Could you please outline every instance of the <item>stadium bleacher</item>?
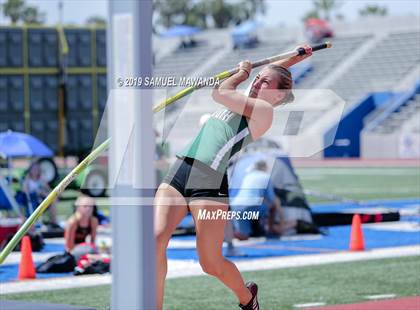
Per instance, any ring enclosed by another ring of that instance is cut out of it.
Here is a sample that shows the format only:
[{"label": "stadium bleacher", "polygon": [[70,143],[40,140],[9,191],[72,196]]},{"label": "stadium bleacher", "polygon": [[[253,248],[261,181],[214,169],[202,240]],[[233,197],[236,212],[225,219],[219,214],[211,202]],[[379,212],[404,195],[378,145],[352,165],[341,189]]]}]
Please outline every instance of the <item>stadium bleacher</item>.
[{"label": "stadium bleacher", "polygon": [[197,67],[201,65],[207,60],[209,56],[222,47],[220,44],[213,44],[206,41],[204,42],[200,42],[196,47],[192,48],[177,48],[174,52],[167,55],[161,58],[157,63],[154,69],[154,76],[173,76],[177,78],[185,76],[189,76]]},{"label": "stadium bleacher", "polygon": [[402,32],[391,33],[383,39],[375,46],[350,69],[333,83],[330,88],[346,100],[349,104],[353,103],[368,93],[377,91],[390,90],[407,74],[420,62],[420,32],[416,31]]},{"label": "stadium bleacher", "polygon": [[365,126],[361,134],[361,156],[365,158],[381,158],[388,156],[395,158],[415,158],[420,156],[420,134],[420,83],[419,80],[412,89],[402,93],[396,93],[386,106],[376,112],[374,116],[369,115],[370,122],[365,122]]},{"label": "stadium bleacher", "polygon": [[[286,48],[293,45],[294,41],[281,41],[273,40],[271,41],[264,41],[262,42],[254,48],[244,49],[240,49],[234,50],[227,48],[225,55],[221,58],[219,63],[206,73],[206,76],[212,76],[216,74],[229,68],[234,68],[241,61],[246,59],[253,60],[257,60],[268,57],[266,55],[275,55],[285,51]],[[252,73],[252,77],[256,75],[258,70],[254,70]]]},{"label": "stadium bleacher", "polygon": [[367,34],[365,35],[356,35],[344,36],[331,39],[334,48],[326,50],[321,53],[315,53],[311,59],[313,66],[311,73],[306,76],[297,84],[297,88],[303,89],[316,87],[319,82],[341,62],[364,42],[372,37],[372,35]]},{"label": "stadium bleacher", "polygon": [[[378,126],[373,130],[374,132],[388,134],[393,132],[401,128],[403,124],[413,123],[413,125],[417,125],[420,118],[420,95],[416,95],[415,97],[402,106],[396,111],[392,113]],[[418,128],[418,126],[413,126],[413,129]]]}]

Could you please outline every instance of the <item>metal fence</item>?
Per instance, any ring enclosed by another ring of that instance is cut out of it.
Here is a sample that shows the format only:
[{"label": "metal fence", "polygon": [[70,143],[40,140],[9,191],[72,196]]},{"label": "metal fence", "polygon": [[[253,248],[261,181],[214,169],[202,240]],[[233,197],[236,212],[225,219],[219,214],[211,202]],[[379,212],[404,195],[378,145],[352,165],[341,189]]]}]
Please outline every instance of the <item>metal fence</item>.
[{"label": "metal fence", "polygon": [[8,129],[27,132],[41,139],[51,147],[59,155],[81,155],[90,150],[107,99],[106,80],[106,32],[104,28],[88,27],[51,27],[29,26],[18,27],[10,26],[2,26],[0,30],[0,132]]}]

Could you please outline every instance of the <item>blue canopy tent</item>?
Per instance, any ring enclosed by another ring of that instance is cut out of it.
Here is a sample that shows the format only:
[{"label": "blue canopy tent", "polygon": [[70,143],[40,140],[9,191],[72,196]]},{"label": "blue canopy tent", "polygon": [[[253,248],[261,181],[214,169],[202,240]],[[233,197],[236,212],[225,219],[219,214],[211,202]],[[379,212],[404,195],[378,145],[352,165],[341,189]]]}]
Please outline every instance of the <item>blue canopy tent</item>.
[{"label": "blue canopy tent", "polygon": [[30,135],[25,133],[15,132],[8,130],[8,131],[0,133],[0,156],[8,160],[8,166],[9,176],[10,178],[11,160],[12,158],[23,157],[51,157],[54,155],[53,151],[40,140]]},{"label": "blue canopy tent", "polygon": [[160,34],[162,37],[166,38],[181,37],[185,37],[194,35],[202,31],[201,29],[202,28],[185,25],[175,25]]},{"label": "blue canopy tent", "polygon": [[233,48],[251,48],[256,46],[259,42],[256,33],[256,31],[260,24],[258,21],[248,20],[235,27],[231,33],[233,42]]},{"label": "blue canopy tent", "polygon": [[11,210],[13,207],[10,197],[8,194],[7,189],[3,188],[2,184],[0,184],[0,210]]},{"label": "blue canopy tent", "polygon": [[[183,38],[181,44],[180,43],[180,48],[191,48],[196,46],[197,42],[191,38],[194,35],[201,32],[202,28],[185,25],[175,25],[160,34],[163,38],[172,38],[179,37]],[[186,38],[189,37],[189,41],[185,41],[184,38]]]},{"label": "blue canopy tent", "polygon": [[53,151],[40,140],[30,135],[23,133],[10,131],[0,133],[0,155],[5,158],[24,157],[53,157]]},{"label": "blue canopy tent", "polygon": [[[0,156],[7,159],[8,175],[9,180],[11,180],[11,159],[21,157],[51,157],[54,155],[53,151],[40,140],[30,135],[23,133],[10,131],[0,133]],[[7,184],[2,184],[0,191],[0,208],[20,210],[15,206],[17,205],[12,194],[7,192]]]},{"label": "blue canopy tent", "polygon": [[0,249],[4,246],[7,241],[16,233],[19,227],[23,221],[21,212],[17,203],[4,178],[0,178],[0,211],[4,214],[1,214],[0,219]]},{"label": "blue canopy tent", "polygon": [[19,207],[15,199],[9,189],[4,179],[0,179],[0,210],[12,210],[16,211],[16,213],[20,215],[21,213],[19,209]]}]

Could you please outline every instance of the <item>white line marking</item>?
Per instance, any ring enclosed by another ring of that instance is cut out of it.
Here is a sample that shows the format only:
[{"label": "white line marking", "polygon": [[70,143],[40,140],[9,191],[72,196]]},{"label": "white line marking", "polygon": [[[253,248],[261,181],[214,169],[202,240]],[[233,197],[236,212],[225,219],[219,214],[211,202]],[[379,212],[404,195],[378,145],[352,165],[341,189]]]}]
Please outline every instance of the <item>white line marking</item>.
[{"label": "white line marking", "polygon": [[[49,258],[55,255],[61,254],[64,252],[53,252],[43,253],[33,252],[32,254],[33,260],[35,265],[39,263],[44,262]],[[20,252],[13,252],[8,256],[3,264],[5,265],[8,264],[19,264],[20,262],[21,256]]]},{"label": "white line marking", "polygon": [[402,209],[399,211],[401,216],[416,216],[420,215],[420,205],[405,205],[407,206],[403,209]]},{"label": "white line marking", "polygon": [[326,304],[322,302],[314,302],[312,303],[296,304],[295,303],[294,307],[299,308],[305,308],[314,307],[323,306]]},{"label": "white line marking", "polygon": [[396,208],[384,207],[364,207],[360,208],[351,208],[347,209],[347,208],[342,212],[345,213],[357,213],[374,214],[381,213],[394,212],[398,212],[398,209]]},{"label": "white line marking", "polygon": [[420,232],[420,225],[418,222],[414,222],[402,221],[400,222],[385,222],[375,223],[363,224],[363,227],[366,228],[373,230],[398,231],[396,232]]},{"label": "white line marking", "polygon": [[381,299],[389,299],[394,298],[397,296],[394,294],[381,294],[377,295],[373,295],[365,296],[366,299],[374,300]]},{"label": "white line marking", "polygon": [[[235,261],[236,265],[241,272],[246,271],[254,271],[317,265],[321,265],[333,263],[348,262],[407,256],[420,256],[420,245],[390,248],[374,249],[375,250],[360,252],[346,252],[299,255],[284,257],[280,257]],[[49,290],[92,286],[111,283],[111,275],[95,275],[91,276],[40,279],[21,282],[12,282],[0,283],[0,295],[4,294],[25,292]],[[204,275],[204,274],[198,262],[193,260],[168,260],[168,278],[175,278]]]},{"label": "white line marking", "polygon": [[307,234],[303,235],[300,235],[284,236],[280,238],[280,240],[285,241],[293,241],[312,240],[319,240],[323,238],[323,236],[318,234]]}]

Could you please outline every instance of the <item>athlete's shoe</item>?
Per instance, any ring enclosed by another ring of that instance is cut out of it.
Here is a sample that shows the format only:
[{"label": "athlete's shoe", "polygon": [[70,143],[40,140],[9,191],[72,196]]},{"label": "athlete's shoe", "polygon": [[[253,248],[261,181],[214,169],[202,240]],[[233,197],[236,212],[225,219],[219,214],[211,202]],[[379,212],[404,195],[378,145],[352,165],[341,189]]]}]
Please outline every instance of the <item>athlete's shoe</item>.
[{"label": "athlete's shoe", "polygon": [[257,297],[258,289],[258,287],[256,283],[252,282],[248,282],[247,281],[246,286],[250,291],[252,295],[252,297],[250,301],[249,301],[247,305],[243,305],[241,304],[239,305],[242,310],[259,310],[259,305]]}]

